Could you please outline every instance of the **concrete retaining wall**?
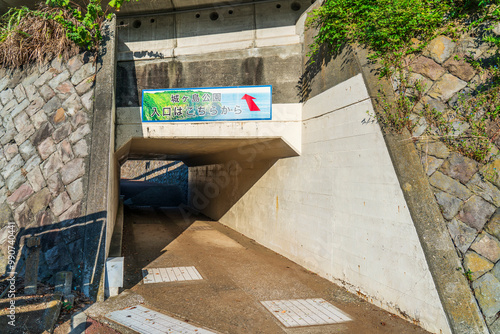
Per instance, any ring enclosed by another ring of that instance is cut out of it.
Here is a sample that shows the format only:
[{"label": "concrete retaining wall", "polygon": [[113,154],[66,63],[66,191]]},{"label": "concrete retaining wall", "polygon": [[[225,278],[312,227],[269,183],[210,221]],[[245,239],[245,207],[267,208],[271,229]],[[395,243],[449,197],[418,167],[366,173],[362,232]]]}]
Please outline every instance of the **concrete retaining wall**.
[{"label": "concrete retaining wall", "polygon": [[[214,218],[218,206],[226,206],[227,200],[235,204],[219,219],[223,223],[311,270],[364,296],[371,302],[395,313],[402,315],[433,332],[451,333],[435,287],[380,129],[367,114],[372,106],[361,75],[356,76],[310,99],[303,107],[303,144],[301,157],[282,159],[273,164],[251,160],[252,156],[243,154],[224,164],[191,168],[190,173],[194,207]],[[257,181],[240,199],[233,197],[249,174]],[[218,185],[220,195],[211,199],[208,184]],[[210,203],[204,209],[199,199],[204,194]],[[231,181],[224,186],[220,183],[228,174]]]}]

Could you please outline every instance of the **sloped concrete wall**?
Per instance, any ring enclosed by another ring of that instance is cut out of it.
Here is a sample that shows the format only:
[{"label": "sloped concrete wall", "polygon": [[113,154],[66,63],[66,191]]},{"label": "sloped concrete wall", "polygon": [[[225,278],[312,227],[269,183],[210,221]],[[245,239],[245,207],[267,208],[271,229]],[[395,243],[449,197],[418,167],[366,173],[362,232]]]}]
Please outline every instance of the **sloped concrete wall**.
[{"label": "sloped concrete wall", "polygon": [[[309,100],[303,105],[302,156],[278,160],[266,171],[259,167],[263,162],[249,161],[250,155],[242,154],[227,164],[190,168],[190,181],[193,186],[192,193],[205,194],[209,201],[205,208],[193,201],[193,206],[208,214],[227,201],[247,177],[245,173],[264,175],[220,218],[221,222],[326,278],[364,296],[371,302],[394,313],[402,315],[434,333],[451,333],[395,172],[379,127],[367,114],[372,107],[362,76],[358,74]],[[207,184],[219,185],[219,196],[210,198]],[[223,188],[219,181],[228,175],[231,181]],[[247,171],[240,173],[235,166]]]}]

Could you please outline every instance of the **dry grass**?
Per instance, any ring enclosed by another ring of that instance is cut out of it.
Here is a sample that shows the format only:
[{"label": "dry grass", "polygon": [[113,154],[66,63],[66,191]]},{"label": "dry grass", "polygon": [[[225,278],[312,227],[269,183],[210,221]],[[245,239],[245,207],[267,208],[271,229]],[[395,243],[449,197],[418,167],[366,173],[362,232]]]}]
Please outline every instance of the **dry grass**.
[{"label": "dry grass", "polygon": [[[6,68],[14,68],[31,63],[37,63],[42,64],[58,56],[61,56],[66,59],[78,53],[80,49],[77,45],[66,37],[66,32],[62,25],[51,19],[47,19],[41,16],[35,15],[33,11],[28,11],[21,16],[19,20],[14,24],[8,22],[8,18],[4,15],[0,32],[3,40],[0,40],[0,66]],[[59,13],[61,9],[50,8],[46,6],[42,6],[37,12],[52,14]],[[68,20],[75,21],[66,11],[62,10],[64,17]]]}]

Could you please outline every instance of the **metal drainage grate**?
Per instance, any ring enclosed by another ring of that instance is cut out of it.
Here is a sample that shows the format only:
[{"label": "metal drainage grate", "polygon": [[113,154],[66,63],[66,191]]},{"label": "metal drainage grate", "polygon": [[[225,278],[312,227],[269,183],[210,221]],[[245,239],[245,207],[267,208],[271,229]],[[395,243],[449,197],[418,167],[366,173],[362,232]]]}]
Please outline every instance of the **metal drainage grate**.
[{"label": "metal drainage grate", "polygon": [[180,333],[187,334],[195,333],[198,334],[205,334],[216,333],[211,331],[193,326],[184,322],[151,310],[139,305],[127,308],[126,308],[127,309],[112,312],[106,315],[107,318],[129,328],[142,334]]},{"label": "metal drainage grate", "polygon": [[351,321],[352,319],[340,310],[328,302],[323,299],[306,299],[284,300],[264,301],[260,302],[286,327],[295,327],[333,324]]},{"label": "metal drainage grate", "polygon": [[203,278],[194,266],[190,267],[183,267],[161,268],[147,268],[142,270],[143,274],[143,281],[145,284],[152,283],[170,282],[179,281],[202,280]]}]

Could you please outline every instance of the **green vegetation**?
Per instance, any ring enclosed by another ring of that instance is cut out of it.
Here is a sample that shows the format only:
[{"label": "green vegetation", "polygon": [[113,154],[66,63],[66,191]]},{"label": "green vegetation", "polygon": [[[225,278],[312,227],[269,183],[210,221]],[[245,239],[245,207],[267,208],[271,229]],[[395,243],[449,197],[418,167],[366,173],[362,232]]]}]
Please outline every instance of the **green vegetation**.
[{"label": "green vegetation", "polygon": [[498,50],[496,57],[481,61],[475,61],[472,55],[465,55],[465,60],[472,64],[480,75],[487,80],[474,87],[469,86],[471,93],[463,95],[455,105],[442,113],[426,105],[423,100],[424,92],[423,83],[418,80],[411,80],[411,60],[418,56],[431,40],[438,35],[447,35],[453,39],[460,38],[463,34],[482,35],[483,40],[498,48],[500,44],[500,36],[491,33],[495,23],[500,22],[500,0],[325,0],[320,8],[313,11],[307,22],[307,27],[316,29],[317,33],[310,48],[311,62],[322,53],[325,45],[337,55],[348,44],[358,44],[371,50],[370,58],[380,64],[380,76],[397,82],[397,91],[394,98],[379,96],[378,102],[380,111],[376,116],[384,131],[400,133],[406,129],[412,132],[417,122],[425,121],[429,127],[424,135],[442,140],[450,147],[466,156],[481,162],[488,160],[495,141],[500,137],[500,73],[498,67],[500,60]]},{"label": "green vegetation", "polygon": [[[149,93],[143,95],[143,121],[181,120],[186,120],[195,117],[199,120],[203,119],[210,114],[210,110],[217,110],[217,114],[221,112],[221,102],[194,102],[193,95],[200,97],[204,95],[208,95],[210,101],[212,101],[212,93],[199,91],[178,91],[172,90],[167,92]],[[171,106],[169,117],[161,116],[164,107],[173,105],[179,109],[174,110]],[[172,95],[177,95],[179,102],[172,104]],[[202,106],[205,115],[199,115],[198,108]],[[187,110],[191,110],[191,116],[187,114]],[[181,99],[186,96],[186,103]],[[157,110],[156,114],[153,110]],[[174,114],[176,110],[178,113]]]},{"label": "green vegetation", "polygon": [[114,9],[119,10],[123,3],[131,0],[112,0],[104,10],[100,0],[89,0],[80,5],[69,0],[47,0],[46,4],[40,4],[38,9],[33,10],[26,7],[12,8],[0,18],[0,65],[4,67],[16,67],[33,62],[43,63],[57,56],[69,57],[82,50],[96,51],[102,36],[101,30],[103,22],[111,17],[110,11]]}]

